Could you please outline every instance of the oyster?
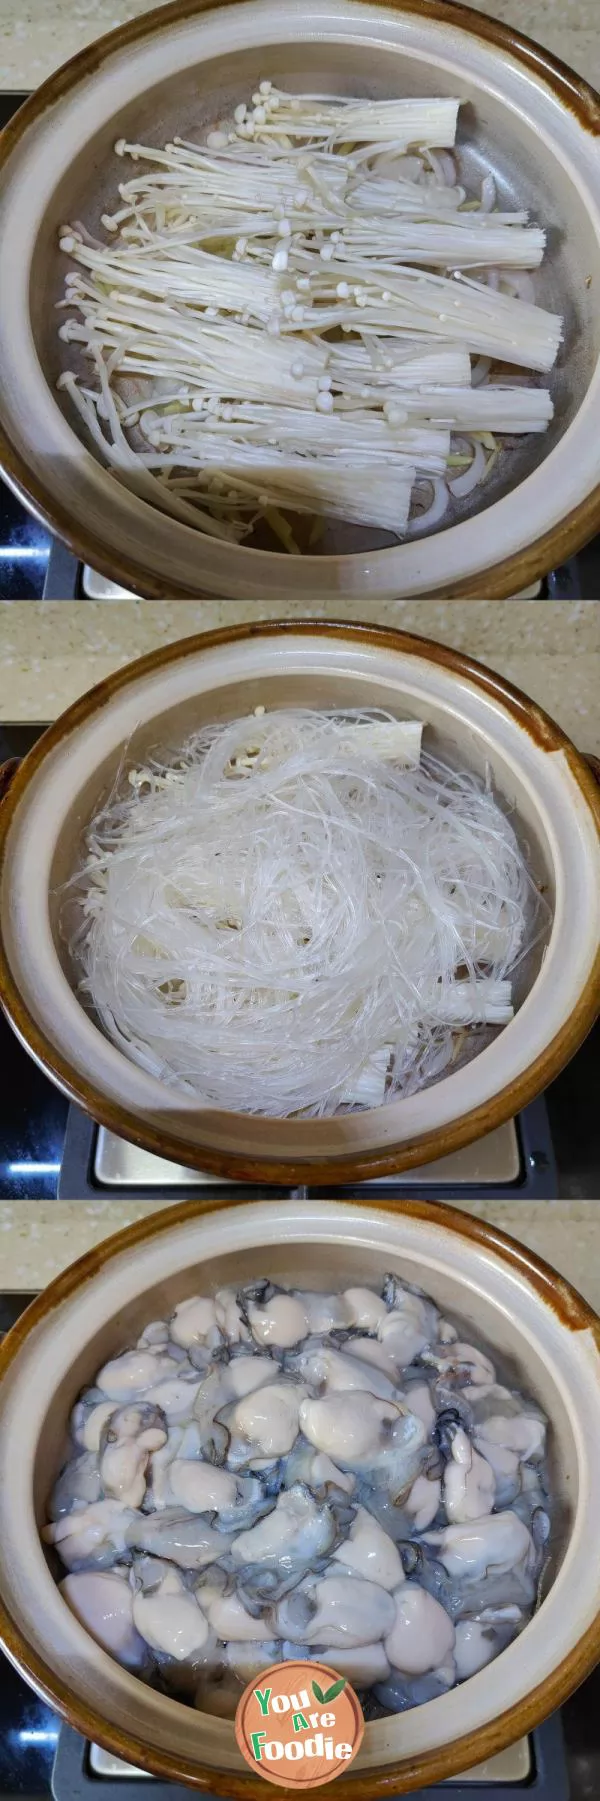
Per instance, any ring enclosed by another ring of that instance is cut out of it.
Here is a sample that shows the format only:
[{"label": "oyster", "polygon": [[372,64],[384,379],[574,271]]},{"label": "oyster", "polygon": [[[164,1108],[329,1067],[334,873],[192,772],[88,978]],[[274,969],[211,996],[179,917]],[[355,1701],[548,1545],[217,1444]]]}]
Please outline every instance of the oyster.
[{"label": "oyster", "polygon": [[192,1660],[202,1651],[210,1637],[209,1624],[194,1593],[189,1590],[176,1570],[171,1569],[150,1593],[139,1589],[133,1596],[133,1620],[139,1634],[152,1649],[166,1653],[177,1661]]},{"label": "oyster", "polygon": [[62,1597],[80,1622],[100,1645],[128,1668],[137,1669],[143,1664],[147,1655],[143,1639],[136,1630],[133,1610],[134,1598],[128,1579],[128,1572],[88,1570],[70,1574],[61,1581],[59,1586]]},{"label": "oyster", "polygon": [[320,1393],[363,1391],[377,1395],[382,1398],[395,1398],[396,1389],[392,1380],[367,1362],[360,1360],[356,1354],[350,1357],[319,1340],[308,1339],[303,1347],[287,1360],[286,1367],[311,1388]]},{"label": "oyster", "polygon": [[456,1623],[454,1655],[457,1679],[463,1681],[471,1676],[497,1656],[518,1632],[524,1622],[523,1612],[517,1605],[484,1609],[479,1615],[461,1617]]},{"label": "oyster", "polygon": [[214,1300],[193,1295],[179,1303],[170,1319],[167,1335],[178,1345],[187,1349],[198,1342],[218,1344],[221,1336],[217,1320]]},{"label": "oyster", "polygon": [[220,1640],[241,1642],[246,1641],[256,1643],[269,1640],[271,1636],[270,1629],[260,1618],[254,1617],[245,1606],[241,1596],[234,1590],[228,1593],[221,1593],[218,1588],[202,1587],[199,1595],[199,1599],[211,1626]]},{"label": "oyster", "polygon": [[403,1673],[416,1676],[443,1669],[453,1654],[455,1638],[454,1626],[443,1606],[430,1594],[416,1583],[406,1584],[394,1593],[395,1618],[392,1628],[384,1639],[385,1651],[391,1666]]},{"label": "oyster", "polygon": [[494,1471],[490,1464],[473,1446],[468,1436],[462,1428],[456,1427],[452,1436],[451,1453],[445,1469],[443,1481],[443,1499],[448,1519],[452,1522],[465,1523],[491,1513],[494,1505],[496,1486]]},{"label": "oyster", "polygon": [[395,1616],[394,1600],[387,1590],[371,1581],[353,1576],[329,1574],[317,1582],[313,1577],[307,1577],[279,1602],[270,1615],[275,1629],[282,1638],[291,1638],[308,1646],[323,1645],[349,1647],[371,1644],[385,1638],[392,1629]]},{"label": "oyster", "polygon": [[80,1400],[76,1405],[71,1416],[71,1431],[76,1442],[90,1452],[95,1452],[99,1450],[101,1434],[106,1423],[117,1408],[118,1402],[103,1400],[90,1404]]},{"label": "oyster", "polygon": [[284,1288],[266,1278],[180,1299],[169,1320],[151,1319],[134,1343],[107,1362],[71,1411],[71,1453],[53,1486],[42,1536],[67,1571],[60,1588],[67,1606],[106,1650],[163,1692],[217,1717],[231,1720],[246,1682],[270,1664],[284,1658],[320,1659],[361,1687],[368,1719],[430,1701],[485,1667],[522,1630],[539,1600],[551,1566],[545,1418],[534,1400],[504,1384],[490,1357],[423,1294],[393,1273],[379,1292],[356,1284],[336,1293]]},{"label": "oyster", "polygon": [[87,1566],[103,1568],[115,1563],[125,1552],[128,1544],[127,1533],[137,1519],[135,1511],[125,1507],[117,1500],[103,1499],[85,1507],[76,1509],[64,1515],[57,1521],[42,1528],[42,1536],[46,1543],[57,1547],[62,1561],[69,1570]]},{"label": "oyster", "polygon": [[112,1412],[102,1429],[99,1447],[100,1456],[99,1473],[104,1496],[112,1496],[126,1506],[136,1508],[141,1506],[146,1493],[146,1473],[151,1453],[160,1449],[167,1441],[167,1430],[164,1415],[153,1403],[127,1405]]},{"label": "oyster", "polygon": [[326,1453],[341,1467],[356,1471],[369,1471],[370,1480],[387,1488],[394,1499],[400,1496],[411,1484],[417,1472],[426,1435],[422,1422],[393,1401],[370,1396],[368,1407],[359,1403],[354,1393],[336,1393],[319,1398],[302,1400],[299,1412],[299,1423],[304,1434],[317,1449]]},{"label": "oyster", "polygon": [[171,1508],[157,1514],[140,1514],[127,1525],[125,1540],[127,1546],[167,1560],[181,1569],[198,1570],[222,1557],[233,1541],[226,1535],[215,1530],[203,1516],[187,1512],[183,1509]]},{"label": "oyster", "polygon": [[438,1547],[438,1556],[449,1573],[467,1581],[474,1580],[491,1573],[501,1575],[519,1568],[528,1573],[535,1565],[535,1548],[529,1531],[515,1513],[510,1510],[468,1523],[449,1525],[439,1532],[426,1534],[426,1541]]},{"label": "oyster", "polygon": [[128,1399],[147,1398],[149,1390],[158,1383],[179,1374],[179,1360],[163,1351],[161,1346],[154,1350],[134,1350],[126,1352],[104,1365],[97,1376],[97,1385],[109,1399],[118,1402]]},{"label": "oyster", "polygon": [[238,1469],[251,1465],[260,1467],[261,1462],[285,1456],[292,1448],[298,1434],[299,1412],[305,1390],[292,1382],[276,1381],[267,1386],[256,1388],[215,1416],[216,1422],[225,1426],[230,1436],[227,1460],[231,1468]]},{"label": "oyster", "polygon": [[346,1574],[355,1574],[369,1579],[385,1589],[393,1590],[405,1579],[400,1555],[396,1546],[377,1521],[362,1506],[357,1508],[348,1536],[333,1552],[334,1559],[342,1565]]},{"label": "oyster", "polygon": [[239,1534],[232,1545],[231,1558],[235,1567],[265,1564],[287,1572],[294,1567],[306,1567],[330,1550],[337,1532],[333,1514],[327,1505],[318,1506],[308,1489],[297,1483],[291,1489],[282,1491],[270,1513],[251,1529]]},{"label": "oyster", "polygon": [[102,1497],[102,1485],[97,1456],[91,1450],[67,1463],[61,1473],[53,1489],[48,1506],[49,1518],[55,1521],[72,1510],[75,1506],[98,1502]]}]

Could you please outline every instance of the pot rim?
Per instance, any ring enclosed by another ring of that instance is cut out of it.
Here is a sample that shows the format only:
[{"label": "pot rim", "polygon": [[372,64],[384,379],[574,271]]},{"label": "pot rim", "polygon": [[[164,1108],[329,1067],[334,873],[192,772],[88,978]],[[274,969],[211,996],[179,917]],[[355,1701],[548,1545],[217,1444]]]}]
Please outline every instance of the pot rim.
[{"label": "pot rim", "polygon": [[[413,1792],[414,1781],[429,1783],[455,1775],[492,1756],[526,1734],[563,1703],[600,1660],[600,1607],[593,1621],[556,1669],[517,1703],[446,1747],[421,1753],[403,1765],[377,1767],[359,1775],[337,1778],[340,1801],[371,1801],[371,1797]],[[70,1691],[32,1647],[0,1599],[0,1643],[16,1667],[44,1699],[81,1735],[128,1762],[147,1768],[151,1774],[222,1794],[230,1801],[263,1801],[262,1780],[244,1772],[220,1772],[137,1741],[71,1696]],[[421,1199],[402,1202],[402,1214],[462,1237],[516,1271],[536,1293],[541,1306],[550,1309],[569,1332],[590,1332],[600,1353],[600,1317],[570,1283],[528,1247],[494,1225],[442,1203]],[[115,1232],[62,1271],[25,1310],[0,1346],[0,1383],[30,1335],[58,1306],[123,1252],[191,1220],[221,1211],[231,1205],[226,1195],[171,1206]],[[361,1194],[344,1196],[339,1206],[398,1214],[397,1203],[383,1197],[374,1200]],[[246,1201],[234,1203],[241,1208],[253,1204]],[[283,1791],[291,1801],[293,1790]],[[278,1205],[273,1196],[267,1204]]]},{"label": "pot rim", "polygon": [[[585,79],[529,37],[501,21],[486,17],[458,0],[385,0],[385,4],[396,12],[419,15],[448,25],[488,44],[519,63],[533,79],[548,86],[560,105],[574,114],[580,127],[592,136],[600,137],[600,95]],[[174,0],[122,25],[87,46],[59,67],[24,103],[0,135],[0,182],[9,158],[26,132],[57,102],[120,50],[158,35],[170,23],[216,10],[224,0]],[[47,529],[57,533],[75,557],[144,598],[172,598],[168,585],[141,561],[120,553],[111,560],[104,541],[80,524],[74,527],[66,509],[54,500],[45,482],[31,472],[25,459],[0,422],[0,465],[11,488]],[[429,591],[429,598],[509,598],[576,553],[600,528],[600,481],[563,518],[529,545],[477,573]],[[270,552],[273,575],[284,574],[288,559],[283,552]],[[305,557],[303,565],[318,587],[321,558]],[[179,585],[178,592],[182,598],[200,598],[202,590]],[[245,0],[225,0],[226,5],[242,6]],[[363,0],[366,5],[380,5],[382,0]],[[353,565],[354,557],[343,559]]]},{"label": "pot rim", "polygon": [[[579,1047],[594,1023],[600,1007],[600,945],[590,978],[558,1033],[538,1058],[494,1096],[446,1125],[436,1127],[402,1144],[357,1155],[354,1151],[318,1160],[262,1158],[187,1144],[164,1128],[139,1119],[136,1113],[109,1100],[97,1087],[79,1074],[65,1051],[59,1051],[35,1021],[14,980],[0,931],[0,1003],[21,1042],[56,1085],[97,1123],[146,1150],[192,1169],[201,1161],[206,1172],[235,1181],[288,1187],[303,1183],[344,1185],[399,1173],[459,1149],[512,1118],[554,1080]],[[42,735],[18,768],[0,809],[0,891],[7,872],[7,837],[20,802],[44,758],[120,691],[150,672],[200,652],[245,639],[316,635],[364,642],[445,665],[495,699],[546,753],[562,751],[600,833],[600,787],[585,759],[551,717],[521,691],[482,664],[429,638],[387,627],[333,620],[281,620],[252,622],[193,635],[157,649],[115,671],[76,700]]]}]

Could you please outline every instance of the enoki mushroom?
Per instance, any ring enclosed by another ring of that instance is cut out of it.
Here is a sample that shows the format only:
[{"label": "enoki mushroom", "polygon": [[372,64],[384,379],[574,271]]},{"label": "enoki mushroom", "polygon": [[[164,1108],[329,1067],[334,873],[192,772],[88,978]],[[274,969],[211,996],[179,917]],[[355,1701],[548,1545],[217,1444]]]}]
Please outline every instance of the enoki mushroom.
[{"label": "enoki mushroom", "polygon": [[[116,154],[143,167],[120,185],[117,209],[102,218],[107,243],[99,244],[77,224],[62,228],[60,246],[76,266],[66,275],[62,340],[80,348],[84,372],[66,368],[59,378],[96,449],[123,483],[161,510],[226,542],[242,541],[263,520],[288,551],[299,549],[288,514],[324,516],[403,535],[442,524],[451,501],[478,490],[497,462],[499,434],[544,433],[554,413],[548,388],[511,379],[514,367],[547,377],[557,359],[563,321],[537,304],[531,276],[544,259],[545,235],[522,211],[500,211],[494,179],[486,176],[478,199],[460,185],[453,153],[459,104],[453,100],[362,101],[331,96],[287,95],[266,79],[230,123],[208,133],[206,145],[176,139],[162,149],[118,140]],[[423,485],[433,500],[424,514]]]},{"label": "enoki mushroom", "polygon": [[63,920],[86,1000],[110,1037],[131,1059],[169,1086],[210,1105],[268,1115],[330,1114],[341,1106],[372,1105],[413,1093],[452,1068],[468,1036],[506,1025],[514,1015],[510,975],[546,924],[547,914],[510,822],[487,783],[420,752],[421,727],[384,714],[259,709],[247,718],[202,728],[172,757],[155,755],[144,768],[131,767],[87,831],[83,865],[68,886]]}]

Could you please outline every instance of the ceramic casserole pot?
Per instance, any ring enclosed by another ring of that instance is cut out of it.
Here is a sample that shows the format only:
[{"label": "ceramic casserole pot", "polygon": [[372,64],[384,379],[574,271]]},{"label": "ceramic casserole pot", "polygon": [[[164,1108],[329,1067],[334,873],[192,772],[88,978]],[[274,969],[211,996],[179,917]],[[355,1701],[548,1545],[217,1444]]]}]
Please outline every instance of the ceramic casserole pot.
[{"label": "ceramic casserole pot", "polygon": [[[7,479],[34,510],[95,570],[145,597],[208,594],[231,598],[294,599],[308,606],[325,597],[444,595],[504,596],[520,592],[589,539],[600,526],[600,452],[596,425],[600,388],[600,212],[596,174],[600,100],[583,80],[517,32],[451,0],[291,0],[282,8],[271,0],[175,0],[173,5],[151,10],[86,48],[42,85],[6,128],[0,148],[0,236],[9,249],[11,281],[5,285],[0,323],[0,459]],[[499,457],[483,488],[448,513],[438,531],[399,544],[379,533],[328,531],[326,555],[287,556],[272,539],[271,547],[224,544],[155,509],[110,474],[56,383],[74,353],[58,340],[57,303],[68,265],[57,245],[62,224],[79,220],[93,237],[103,234],[102,213],[113,211],[124,167],[113,154],[118,138],[162,146],[176,136],[193,139],[231,112],[265,74],[287,90],[393,97],[458,97],[461,103],[458,146],[460,172],[473,192],[492,171],[503,209],[525,210],[547,231],[547,251],[535,290],[541,303],[564,319],[564,344],[550,382],[556,415],[547,434],[530,434]]]},{"label": "ceramic casserole pot", "polygon": [[167,1315],[183,1297],[264,1276],[289,1286],[330,1291],[354,1283],[377,1286],[390,1269],[431,1295],[441,1308],[463,1320],[467,1337],[480,1337],[540,1403],[551,1422],[549,1456],[553,1497],[551,1555],[541,1607],[515,1641],[487,1668],[438,1699],[366,1726],[363,1744],[350,1773],[336,1778],[340,1801],[408,1793],[480,1763],[520,1737],[562,1703],[600,1656],[600,1574],[597,1555],[597,1499],[600,1488],[600,1321],[560,1277],[518,1244],[477,1220],[430,1202],[371,1207],[360,1198],[342,1203],[331,1200],[173,1206],[107,1240],[58,1277],[22,1316],[0,1350],[0,1435],[3,1447],[0,1492],[0,1642],[21,1672],[81,1733],[141,1769],[241,1801],[265,1794],[263,1783],[241,1760],[231,1722],[209,1716],[153,1690],[114,1661],[88,1634],[61,1598],[39,1537],[47,1498],[63,1459],[69,1410],[105,1360],[134,1342],[148,1321]]},{"label": "ceramic casserole pot", "polygon": [[[0,811],[0,996],[18,1035],[59,1086],[112,1131],[171,1161],[243,1181],[345,1183],[404,1170],[446,1154],[496,1128],[545,1088],[581,1043],[598,1009],[600,974],[600,796],[591,770],[558,727],[532,703],[491,672],[432,641],[374,627],[308,622],[242,626],[180,641],[127,666],[84,696],[43,736],[17,772]],[[373,1109],[318,1120],[270,1119],[235,1112],[211,1109],[171,1090],[131,1062],[104,1034],[76,995],[76,975],[60,930],[60,887],[78,865],[82,831],[113,784],[123,749],[138,759],[162,742],[176,745],[203,722],[233,719],[259,705],[376,706],[425,723],[425,745],[454,764],[491,775],[501,803],[507,806],[550,909],[549,930],[517,972],[515,1019],[469,1063],[416,1095]]]}]

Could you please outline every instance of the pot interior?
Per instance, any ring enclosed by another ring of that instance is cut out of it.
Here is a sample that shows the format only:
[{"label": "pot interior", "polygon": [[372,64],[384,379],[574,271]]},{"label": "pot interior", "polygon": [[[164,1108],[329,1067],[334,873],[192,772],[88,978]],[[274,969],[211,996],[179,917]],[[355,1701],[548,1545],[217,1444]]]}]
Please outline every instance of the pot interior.
[{"label": "pot interior", "polygon": [[[127,62],[129,99],[111,112],[109,88],[101,124],[94,129],[82,119],[73,130],[62,173],[40,219],[28,288],[32,327],[38,359],[52,391],[62,368],[88,369],[76,346],[59,342],[53,303],[61,298],[68,261],[58,250],[59,226],[81,220],[93,236],[105,237],[100,215],[118,206],[118,184],[129,173],[112,152],[117,137],[161,147],[175,136],[201,141],[208,129],[231,112],[265,74],[287,91],[323,90],[376,98],[460,95],[458,173],[476,195],[483,175],[492,171],[497,181],[498,203],[504,210],[526,209],[548,232],[548,247],[542,269],[535,276],[536,299],[564,317],[564,345],[550,380],[556,415],[548,431],[507,441],[486,484],[465,500],[454,500],[437,530],[443,531],[507,495],[553,451],[575,417],[585,397],[600,350],[600,319],[590,278],[600,271],[600,250],[578,180],[536,118],[506,104],[499,84],[474,76],[469,37],[430,26],[430,55],[380,45],[373,30],[353,33],[351,41],[328,41],[326,27],[316,44],[298,32],[299,42],[279,42],[275,33],[253,48],[253,7],[235,8],[235,47],[215,57],[203,53],[201,19],[197,21],[196,45],[187,43],[185,64],[164,74],[158,35],[154,60],[137,75],[135,47],[115,54],[114,62]],[[362,553],[396,544],[391,533],[329,521],[314,555]],[[90,451],[85,430],[63,393],[56,397],[70,425]],[[280,552],[280,544],[263,525],[246,547]],[[188,529],[164,518],[163,531],[175,541]]]}]

